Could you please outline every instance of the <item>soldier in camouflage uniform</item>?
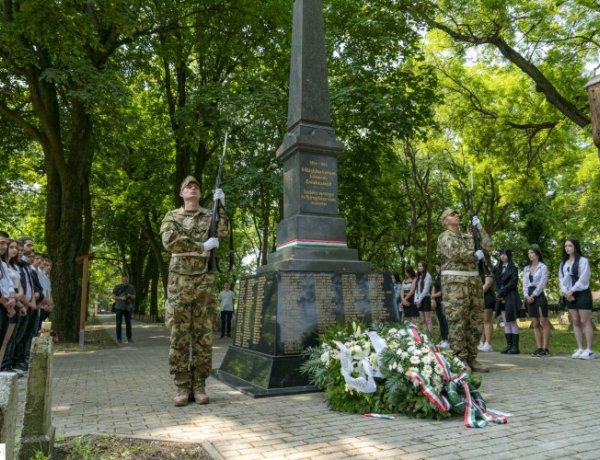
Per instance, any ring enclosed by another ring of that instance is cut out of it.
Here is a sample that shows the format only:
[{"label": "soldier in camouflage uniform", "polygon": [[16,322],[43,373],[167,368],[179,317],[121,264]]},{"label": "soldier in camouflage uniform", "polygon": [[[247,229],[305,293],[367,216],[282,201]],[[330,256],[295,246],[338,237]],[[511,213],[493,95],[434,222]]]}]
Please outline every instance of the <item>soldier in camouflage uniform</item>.
[{"label": "soldier in camouflage uniform", "polygon": [[[199,183],[193,176],[187,176],[181,184],[180,195],[184,201],[184,206],[166,213],[161,225],[162,243],[171,254],[165,320],[170,332],[169,369],[174,378],[177,390],[174,400],[176,406],[185,406],[192,398],[199,404],[208,404],[208,398],[205,391],[205,381],[211,371],[212,363],[212,337],[214,316],[216,309],[213,291],[215,280],[215,275],[206,271],[210,250],[218,247],[218,238],[209,238],[209,230],[211,219],[211,210],[200,208],[199,203],[201,194]],[[225,216],[222,212],[217,232],[219,238],[228,236],[228,223]],[[214,200],[224,204],[224,195],[221,189],[216,189],[213,196]]]},{"label": "soldier in camouflage uniform", "polygon": [[[437,255],[441,265],[442,287],[444,302],[449,328],[449,339],[453,352],[474,372],[487,372],[488,370],[476,360],[478,343],[482,324],[482,315],[484,302],[482,284],[478,268],[478,261],[484,258],[484,254],[482,250],[475,251],[472,234],[460,232],[460,218],[459,213],[452,209],[446,209],[441,216],[442,223],[446,229],[438,238],[437,249]],[[487,251],[491,251],[493,247],[491,240],[483,228],[478,218],[474,215],[472,224],[479,229],[482,248]]]}]

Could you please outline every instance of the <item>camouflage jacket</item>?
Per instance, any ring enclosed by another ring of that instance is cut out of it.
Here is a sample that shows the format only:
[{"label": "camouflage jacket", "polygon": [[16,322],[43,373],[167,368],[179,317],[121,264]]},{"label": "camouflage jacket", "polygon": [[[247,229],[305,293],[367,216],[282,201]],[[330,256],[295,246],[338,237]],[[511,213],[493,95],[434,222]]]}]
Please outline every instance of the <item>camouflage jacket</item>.
[{"label": "camouflage jacket", "polygon": [[[200,208],[196,211],[186,211],[182,207],[168,212],[163,219],[160,230],[162,237],[163,247],[172,254],[169,267],[169,272],[188,275],[198,275],[206,272],[209,255],[209,251],[204,251],[203,242],[208,239],[211,217],[211,210]],[[228,222],[225,213],[221,211],[217,232],[218,238],[225,238],[229,235]]]},{"label": "camouflage jacket", "polygon": [[[437,256],[443,270],[472,271],[478,271],[478,260],[474,254],[474,243],[472,234],[468,233],[456,233],[446,229],[438,238],[437,247]],[[480,232],[481,247],[488,253],[493,250],[493,243],[483,228]]]}]

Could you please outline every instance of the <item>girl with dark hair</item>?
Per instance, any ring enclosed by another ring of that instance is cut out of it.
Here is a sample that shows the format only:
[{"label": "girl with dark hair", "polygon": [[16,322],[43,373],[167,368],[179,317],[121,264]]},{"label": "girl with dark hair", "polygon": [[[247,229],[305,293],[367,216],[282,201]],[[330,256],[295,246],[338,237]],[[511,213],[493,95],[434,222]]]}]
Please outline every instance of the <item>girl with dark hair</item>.
[{"label": "girl with dark hair", "polygon": [[440,342],[438,345],[440,349],[447,350],[450,348],[448,341],[448,322],[444,311],[441,280],[441,265],[438,261],[435,266],[436,274],[433,283],[431,294],[431,304],[433,309],[435,309],[440,331]]},{"label": "girl with dark hair", "polygon": [[[592,308],[592,297],[589,285],[591,274],[589,260],[582,255],[579,240],[568,238],[564,244],[563,255],[558,274],[560,293],[563,301],[569,310],[572,321],[574,333],[578,349],[570,356],[575,359],[592,359],[596,356],[592,350],[593,336],[593,328],[591,320]],[[587,348],[583,349],[583,338],[585,334]]]},{"label": "girl with dark hair", "polygon": [[5,263],[4,267],[6,271],[7,276],[12,280],[13,290],[12,296],[16,301],[14,310],[7,312],[8,320],[8,324],[1,342],[0,349],[0,366],[2,365],[7,348],[20,317],[27,313],[21,302],[23,296],[23,290],[21,285],[19,269],[16,266],[18,250],[17,241],[9,239],[6,252],[2,255],[2,259]]},{"label": "girl with dark hair", "polygon": [[432,339],[433,333],[431,313],[431,305],[430,290],[432,282],[432,278],[428,271],[428,265],[426,261],[418,261],[417,268],[418,273],[417,277],[415,299],[415,304],[418,310],[424,328]]},{"label": "girl with dark hair", "polygon": [[528,314],[531,319],[537,348],[531,355],[535,357],[543,357],[550,355],[549,348],[550,326],[548,318],[548,303],[544,291],[548,281],[548,267],[544,264],[540,250],[536,248],[529,248],[527,252],[529,263],[524,269],[523,276],[523,287],[524,301],[528,308]]},{"label": "girl with dark hair", "polygon": [[406,266],[404,273],[405,275],[402,283],[401,298],[401,302],[403,309],[405,318],[414,318],[420,316],[414,302],[414,296],[416,289],[416,282],[417,278],[414,269],[410,266]]},{"label": "girl with dark hair", "polygon": [[496,295],[496,313],[502,312],[507,346],[501,353],[506,354],[519,354],[519,330],[517,324],[518,315],[521,304],[521,300],[518,291],[518,270],[516,266],[512,261],[512,251],[506,248],[500,250],[499,261],[494,270],[494,275]]}]

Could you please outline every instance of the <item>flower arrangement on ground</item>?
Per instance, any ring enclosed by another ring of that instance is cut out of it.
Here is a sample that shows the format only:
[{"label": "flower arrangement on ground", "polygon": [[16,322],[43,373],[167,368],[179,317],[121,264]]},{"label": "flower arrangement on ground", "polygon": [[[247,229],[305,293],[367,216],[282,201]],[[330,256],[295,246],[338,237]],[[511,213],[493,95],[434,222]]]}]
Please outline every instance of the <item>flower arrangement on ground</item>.
[{"label": "flower arrangement on ground", "polygon": [[459,359],[437,349],[426,335],[421,335],[415,325],[411,323],[402,328],[397,325],[376,325],[369,328],[354,322],[343,327],[329,330],[320,337],[320,345],[305,350],[306,360],[302,368],[313,384],[324,390],[327,402],[333,410],[354,413],[399,413],[421,418],[443,419],[454,413],[464,413],[466,426],[485,426],[489,422],[506,423],[506,419],[488,414],[485,408],[485,403],[477,390],[480,384],[480,377],[466,372],[463,364]]}]

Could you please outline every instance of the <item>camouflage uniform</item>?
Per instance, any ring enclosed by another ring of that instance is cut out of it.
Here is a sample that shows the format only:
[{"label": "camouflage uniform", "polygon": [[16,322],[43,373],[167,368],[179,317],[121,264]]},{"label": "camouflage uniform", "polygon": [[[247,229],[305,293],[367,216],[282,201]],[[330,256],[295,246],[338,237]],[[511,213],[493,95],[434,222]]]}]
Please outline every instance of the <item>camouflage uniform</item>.
[{"label": "camouflage uniform", "polygon": [[[210,252],[204,250],[203,242],[207,240],[211,218],[211,211],[203,208],[193,211],[186,211],[183,207],[166,213],[161,225],[161,230],[163,246],[172,253],[169,268],[168,286],[165,322],[170,331],[169,370],[174,377],[176,386],[189,388],[191,395],[194,390],[204,390],[205,381],[211,371],[212,363],[212,336],[214,316],[216,309],[213,291],[215,280],[215,275],[206,271]],[[228,236],[228,222],[222,212],[218,227],[218,238]]]},{"label": "camouflage uniform", "polygon": [[[472,235],[467,233],[456,233],[447,229],[438,237],[437,252],[438,259],[441,265],[442,285],[444,300],[444,305],[449,327],[449,341],[454,354],[464,362],[470,364],[475,362],[478,353],[477,348],[481,331],[483,306],[484,300],[481,280],[478,269],[478,260],[474,253],[474,243]],[[492,242],[483,228],[480,232],[481,245],[484,250],[490,252],[493,248]]]}]

